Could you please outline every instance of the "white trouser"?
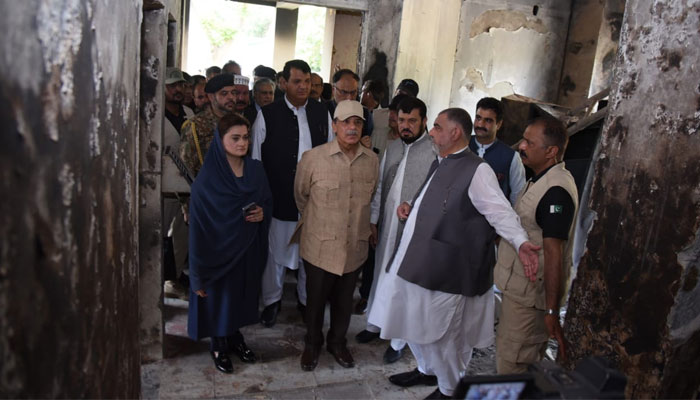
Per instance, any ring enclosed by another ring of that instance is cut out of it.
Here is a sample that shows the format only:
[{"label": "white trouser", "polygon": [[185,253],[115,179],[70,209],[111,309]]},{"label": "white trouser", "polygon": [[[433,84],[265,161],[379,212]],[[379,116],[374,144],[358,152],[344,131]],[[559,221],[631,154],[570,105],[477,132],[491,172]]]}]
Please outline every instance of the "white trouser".
[{"label": "white trouser", "polygon": [[[262,286],[261,293],[263,305],[267,306],[278,301],[282,298],[284,280],[287,268],[286,266],[276,263],[273,254],[269,253],[262,279]],[[297,287],[297,293],[299,300],[302,304],[306,305],[306,275],[303,263],[300,259],[299,261]]]},{"label": "white trouser", "polygon": [[[398,351],[402,349],[406,346],[407,342],[401,339],[390,339],[390,344],[393,349]],[[368,322],[366,328],[367,331],[375,333],[379,333],[380,332],[380,328]]]},{"label": "white trouser", "polygon": [[264,307],[277,302],[282,298],[283,287],[286,271],[288,269],[298,269],[297,292],[299,300],[302,304],[306,305],[306,275],[301,258],[299,254],[299,245],[295,243],[291,244],[289,243],[296,227],[296,221],[283,221],[272,217],[269,234],[269,251],[265,269],[263,273],[261,295]]},{"label": "white trouser", "polygon": [[444,335],[436,341],[426,344],[407,343],[416,359],[419,371],[425,374],[437,376],[439,390],[445,395],[452,396],[461,378],[466,371],[471,359],[473,347],[471,347],[463,326],[464,319],[469,317],[466,313],[456,312],[450,323],[448,328]]}]

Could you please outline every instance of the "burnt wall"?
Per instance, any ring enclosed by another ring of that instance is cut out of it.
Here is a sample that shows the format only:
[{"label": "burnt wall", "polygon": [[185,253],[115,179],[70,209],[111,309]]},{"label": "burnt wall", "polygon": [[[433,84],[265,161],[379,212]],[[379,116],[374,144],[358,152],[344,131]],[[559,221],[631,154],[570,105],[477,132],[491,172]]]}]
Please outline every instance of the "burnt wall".
[{"label": "burnt wall", "polygon": [[598,38],[594,64],[590,84],[589,97],[611,86],[612,76],[613,67],[615,63],[622,22],[625,8],[625,0],[605,0],[603,10],[602,20],[600,26],[600,30]]},{"label": "burnt wall", "polygon": [[573,3],[562,73],[559,89],[557,104],[573,108],[587,99],[592,75],[604,5],[598,0],[580,0]]},{"label": "burnt wall", "polygon": [[144,363],[163,358],[163,336],[164,328],[162,314],[163,293],[162,244],[163,231],[161,202],[162,148],[164,101],[164,79],[166,67],[166,50],[168,38],[168,12],[161,1],[149,0],[148,8],[144,10],[141,41],[140,119],[139,130],[140,157],[139,172],[139,262],[140,341],[141,345],[141,358]]},{"label": "burnt wall", "polygon": [[[362,27],[362,33],[360,45],[359,75],[364,77],[366,74],[379,71],[380,76],[387,72],[388,93],[392,95],[396,84],[403,78],[394,77],[396,64],[401,26],[401,18],[403,6],[403,0],[368,1],[368,10],[363,13]],[[377,52],[382,53],[381,59],[385,59],[386,72],[382,66],[383,62],[375,65]]]},{"label": "burnt wall", "polygon": [[137,165],[139,57],[141,1],[133,0],[106,3],[94,0],[30,0],[0,3],[0,24],[4,31],[0,47],[0,119],[3,129],[0,138],[0,285],[0,397],[69,397],[73,398],[138,397],[140,393],[138,305]]},{"label": "burnt wall", "polygon": [[636,0],[627,2],[616,63],[608,116],[604,125],[592,182],[589,206],[595,217],[571,292],[564,333],[573,345],[569,347],[570,366],[589,354],[604,355],[629,378],[626,396],[633,398],[687,398],[696,395],[700,382],[700,290],[698,286],[700,207],[700,161],[697,150],[700,146],[700,79],[697,72],[697,61],[700,57],[700,5],[696,2],[656,2]]},{"label": "burnt wall", "polygon": [[461,6],[459,34],[456,52],[449,104],[453,107],[462,107],[473,115],[477,101],[486,96],[499,98],[515,94],[523,95],[545,102],[556,102],[572,8],[572,0],[463,0]]}]

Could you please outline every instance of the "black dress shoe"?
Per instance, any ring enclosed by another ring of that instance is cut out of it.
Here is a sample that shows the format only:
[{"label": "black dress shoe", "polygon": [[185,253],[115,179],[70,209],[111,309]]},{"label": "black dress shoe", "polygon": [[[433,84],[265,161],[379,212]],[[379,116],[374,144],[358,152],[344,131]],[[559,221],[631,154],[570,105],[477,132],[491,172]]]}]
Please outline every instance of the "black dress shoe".
[{"label": "black dress shoe", "polygon": [[390,346],[389,345],[383,356],[383,360],[385,364],[389,364],[393,363],[397,361],[402,357],[404,348],[402,348],[398,350],[395,350]]},{"label": "black dress shoe", "polygon": [[354,360],[351,354],[345,345],[340,346],[328,346],[327,348],[328,352],[332,354],[339,365],[345,368],[350,368],[354,367]]},{"label": "black dress shoe", "polygon": [[227,354],[219,351],[217,356],[213,351],[210,353],[217,369],[222,372],[227,373],[233,373],[233,368],[231,360]]},{"label": "black dress shoe", "polygon": [[368,300],[363,298],[361,298],[355,306],[354,309],[353,314],[359,315],[363,315],[366,311],[366,309],[368,304]]},{"label": "black dress shoe", "polygon": [[389,377],[389,381],[394,384],[403,387],[409,387],[419,385],[433,386],[437,385],[437,377],[432,375],[428,375],[421,373],[417,368],[412,371],[393,375]]},{"label": "black dress shoe", "polygon": [[319,352],[319,348],[315,346],[306,345],[301,357],[301,366],[302,370],[307,371],[313,371],[318,363]]},{"label": "black dress shoe", "polygon": [[277,317],[281,307],[281,300],[280,300],[265,307],[262,312],[260,320],[262,324],[266,327],[271,327],[275,325]]},{"label": "black dress shoe", "polygon": [[363,330],[356,335],[355,338],[358,343],[368,343],[380,337],[380,333],[371,332],[367,330]]},{"label": "black dress shoe", "polygon": [[256,355],[248,348],[245,342],[241,341],[241,342],[231,347],[231,351],[239,357],[242,362],[247,363],[256,363],[257,359]]},{"label": "black dress shoe", "polygon": [[452,397],[450,396],[445,395],[441,392],[440,392],[439,388],[438,388],[426,397],[425,400],[438,399],[452,399]]}]

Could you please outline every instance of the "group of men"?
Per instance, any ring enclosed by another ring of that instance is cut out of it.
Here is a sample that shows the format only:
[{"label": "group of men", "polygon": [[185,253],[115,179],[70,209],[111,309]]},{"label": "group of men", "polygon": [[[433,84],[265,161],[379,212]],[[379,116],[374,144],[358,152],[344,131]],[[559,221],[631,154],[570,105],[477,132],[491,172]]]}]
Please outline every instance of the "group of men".
[{"label": "group of men", "polygon": [[[540,117],[526,127],[516,151],[495,138],[503,120],[503,106],[497,99],[485,98],[477,103],[474,122],[467,111],[456,107],[441,111],[428,131],[427,107],[418,97],[418,84],[410,78],[401,82],[388,108],[379,108],[387,90],[378,82],[367,81],[359,91],[359,77],[352,70],[338,70],[333,77],[333,100],[321,103],[310,96],[319,86],[306,61],[293,59],[285,64],[278,85],[269,77],[255,75],[251,106],[247,79],[227,64],[202,85],[208,102],[194,118],[175,106],[178,96],[168,94],[183,73],[169,69],[166,79],[166,117],[173,125],[188,117],[179,130],[180,156],[195,176],[202,163],[219,117],[237,111],[253,121],[251,156],[263,162],[274,198],[267,264],[263,274],[261,324],[274,327],[280,309],[285,270],[297,270],[297,304],[306,324],[305,346],[300,362],[302,370],[314,370],[324,341],[322,330],[325,305],[330,303],[330,328],[325,338],[326,348],[344,368],[355,366],[346,339],[358,277],[362,272],[361,302],[355,311],[368,313],[367,327],[355,337],[361,344],[380,338],[392,340],[384,355],[384,362],[398,361],[408,344],[417,361],[418,369],[388,378],[397,386],[439,385],[429,398],[449,398],[466,370],[474,347],[488,347],[494,336],[494,281],[503,298],[501,315],[496,334],[498,373],[519,373],[542,357],[549,337],[557,338],[561,355],[566,347],[558,317],[571,265],[571,239],[578,198],[574,182],[562,161],[567,142],[566,128],[559,121]],[[531,169],[534,176],[526,182],[523,164]],[[276,99],[274,94],[281,86],[283,94]]]}]

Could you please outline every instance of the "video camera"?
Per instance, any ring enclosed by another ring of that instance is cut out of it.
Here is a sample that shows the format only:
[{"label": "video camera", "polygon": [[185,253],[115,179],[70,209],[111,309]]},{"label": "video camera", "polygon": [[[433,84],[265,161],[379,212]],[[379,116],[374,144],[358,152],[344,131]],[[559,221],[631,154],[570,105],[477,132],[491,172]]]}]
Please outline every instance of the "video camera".
[{"label": "video camera", "polygon": [[474,400],[485,399],[624,399],[624,393],[627,379],[623,373],[609,367],[605,359],[593,356],[581,361],[573,371],[567,371],[552,361],[544,360],[530,366],[528,372],[524,374],[480,376],[469,376],[462,378],[453,395],[454,398]]}]

